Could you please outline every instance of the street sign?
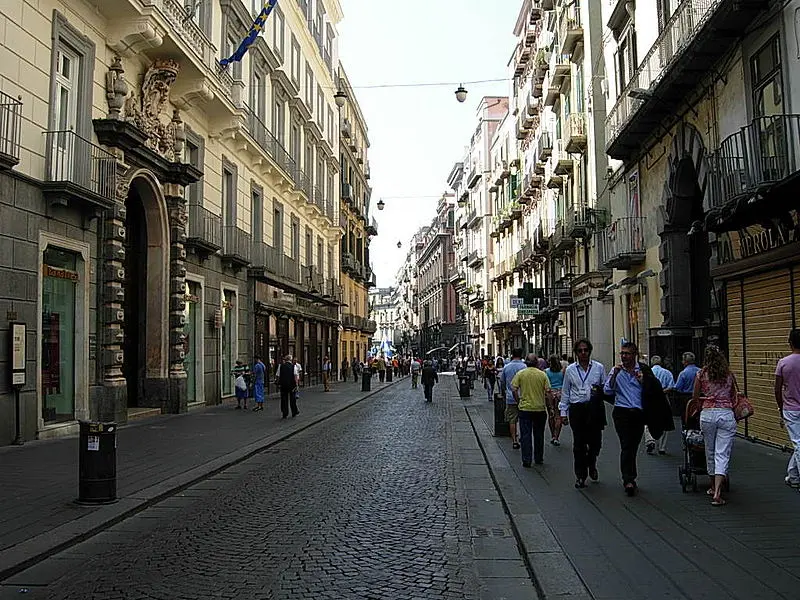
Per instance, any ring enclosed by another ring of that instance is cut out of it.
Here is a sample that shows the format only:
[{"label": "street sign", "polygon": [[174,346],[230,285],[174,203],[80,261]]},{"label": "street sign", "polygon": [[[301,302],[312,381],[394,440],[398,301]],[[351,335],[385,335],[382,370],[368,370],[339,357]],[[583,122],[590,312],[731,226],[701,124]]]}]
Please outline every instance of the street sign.
[{"label": "street sign", "polygon": [[527,304],[522,304],[517,307],[517,314],[519,317],[530,316],[535,316],[541,313],[541,309],[539,299],[535,299],[533,303]]},{"label": "street sign", "polygon": [[523,299],[518,296],[516,296],[512,295],[511,297],[510,295],[510,307],[513,308],[519,308],[523,303]]}]

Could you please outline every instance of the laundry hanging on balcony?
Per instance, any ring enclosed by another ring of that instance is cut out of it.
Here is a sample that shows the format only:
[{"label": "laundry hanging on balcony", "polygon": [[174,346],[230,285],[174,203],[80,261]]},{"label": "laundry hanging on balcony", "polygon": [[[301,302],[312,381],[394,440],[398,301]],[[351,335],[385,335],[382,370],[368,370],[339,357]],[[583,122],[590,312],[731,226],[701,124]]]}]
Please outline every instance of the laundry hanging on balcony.
[{"label": "laundry hanging on balcony", "polygon": [[267,0],[248,33],[235,52],[228,58],[222,59],[219,63],[222,68],[226,68],[228,64],[241,61],[249,48],[256,40],[259,34],[263,31],[266,20],[277,4],[278,0]]}]

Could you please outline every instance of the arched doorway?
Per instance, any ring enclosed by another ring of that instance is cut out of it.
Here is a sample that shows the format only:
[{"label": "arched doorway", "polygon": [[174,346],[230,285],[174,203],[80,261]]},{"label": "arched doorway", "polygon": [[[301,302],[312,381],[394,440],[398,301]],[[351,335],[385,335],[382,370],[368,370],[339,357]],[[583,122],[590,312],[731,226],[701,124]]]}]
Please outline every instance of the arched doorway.
[{"label": "arched doorway", "polygon": [[679,126],[673,138],[667,178],[664,188],[661,226],[659,230],[661,241],[659,252],[662,265],[660,283],[663,292],[661,306],[663,321],[661,331],[651,332],[650,352],[670,359],[671,366],[677,369],[680,365],[680,354],[686,351],[700,351],[709,333],[712,291],[710,276],[711,247],[708,236],[702,228],[705,212],[704,202],[709,171],[704,143],[699,131],[685,123]]},{"label": "arched doorway", "polygon": [[161,408],[168,396],[168,337],[169,329],[167,305],[169,293],[169,242],[168,219],[165,202],[157,182],[146,174],[132,178],[126,202],[125,281],[125,297],[123,374],[126,380],[128,407],[148,407]]}]

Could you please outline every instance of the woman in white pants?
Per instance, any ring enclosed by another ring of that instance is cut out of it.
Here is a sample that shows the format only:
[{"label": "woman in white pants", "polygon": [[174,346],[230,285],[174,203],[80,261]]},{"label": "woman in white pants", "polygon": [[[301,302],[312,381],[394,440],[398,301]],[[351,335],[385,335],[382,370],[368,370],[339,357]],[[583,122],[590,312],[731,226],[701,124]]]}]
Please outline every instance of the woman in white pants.
[{"label": "woman in white pants", "polygon": [[712,498],[711,505],[722,506],[726,504],[726,500],[722,498],[721,493],[726,481],[736,428],[736,423],[733,410],[736,393],[736,382],[725,357],[717,346],[711,344],[705,349],[704,366],[695,379],[691,413],[700,410],[700,425],[704,438],[707,469],[712,485],[707,492]]}]

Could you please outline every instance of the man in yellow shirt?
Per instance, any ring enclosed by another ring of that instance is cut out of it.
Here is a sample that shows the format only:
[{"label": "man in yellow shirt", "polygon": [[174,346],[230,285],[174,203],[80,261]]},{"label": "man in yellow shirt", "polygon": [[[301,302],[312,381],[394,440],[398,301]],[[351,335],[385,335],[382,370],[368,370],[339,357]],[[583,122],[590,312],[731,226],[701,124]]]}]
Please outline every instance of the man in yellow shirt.
[{"label": "man in yellow shirt", "polygon": [[523,468],[531,468],[531,458],[538,465],[543,464],[544,440],[544,433],[547,420],[547,411],[546,398],[551,393],[549,380],[546,374],[536,366],[538,362],[536,354],[529,354],[526,359],[527,368],[520,371],[515,375],[511,383],[512,391],[518,404],[520,439]]}]

